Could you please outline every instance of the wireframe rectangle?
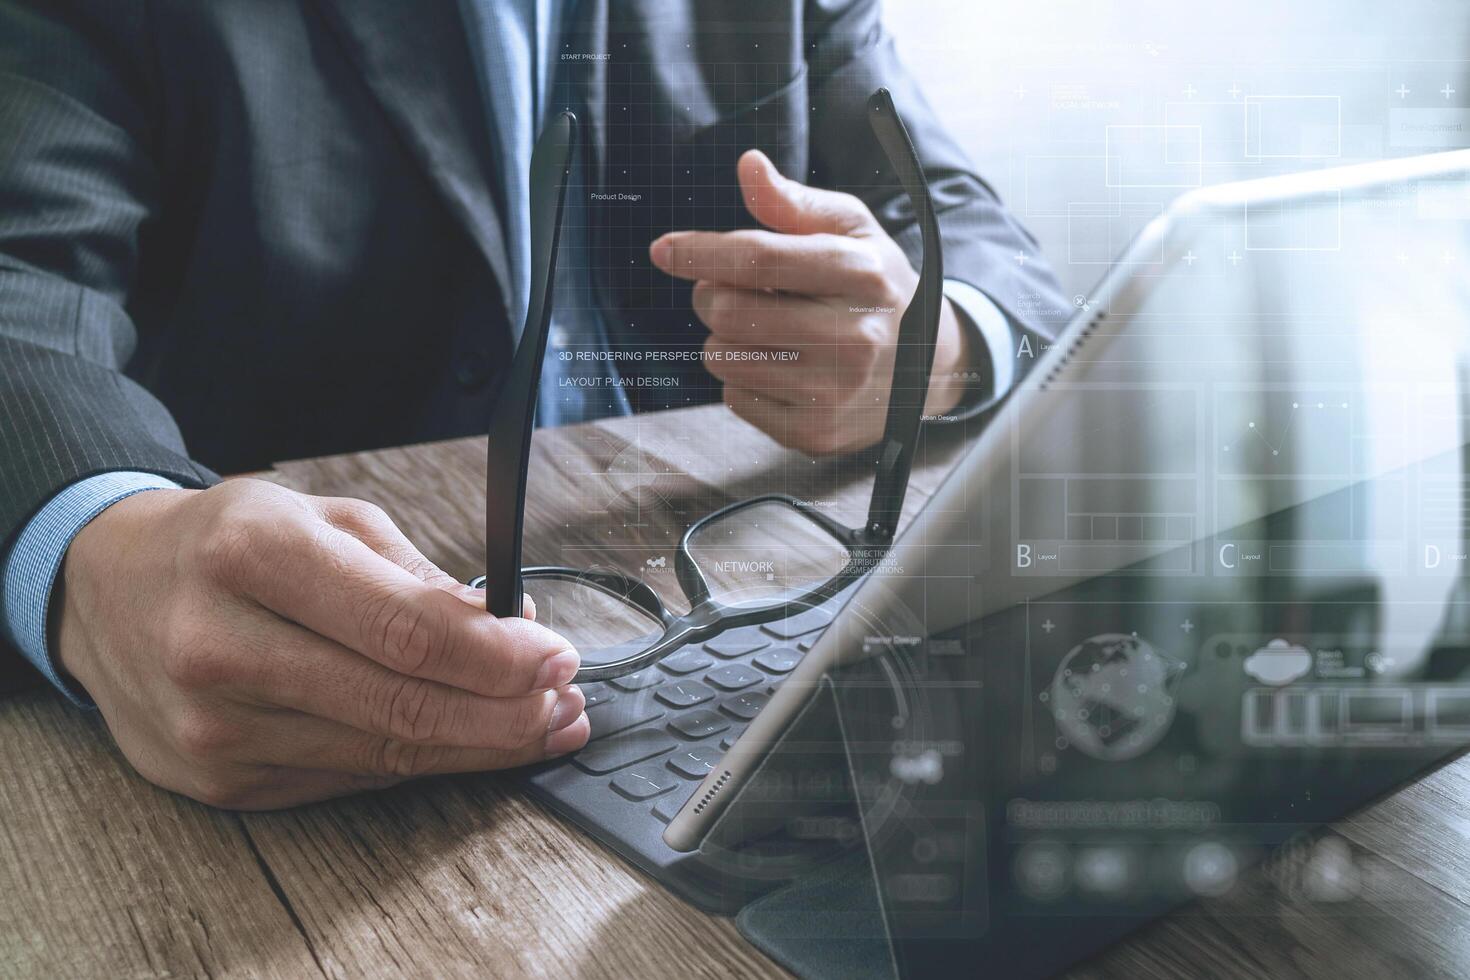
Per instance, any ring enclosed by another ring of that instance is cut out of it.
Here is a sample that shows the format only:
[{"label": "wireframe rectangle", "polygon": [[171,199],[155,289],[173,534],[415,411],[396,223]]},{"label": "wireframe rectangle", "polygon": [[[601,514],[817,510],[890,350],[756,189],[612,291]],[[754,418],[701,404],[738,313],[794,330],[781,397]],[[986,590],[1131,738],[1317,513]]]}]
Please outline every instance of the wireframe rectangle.
[{"label": "wireframe rectangle", "polygon": [[1064,217],[1069,214],[1073,199],[1080,194],[1101,197],[1106,196],[1101,183],[1097,180],[1099,156],[1061,156],[1035,155],[1024,158],[1023,214],[1029,217],[1053,216]]},{"label": "wireframe rectangle", "polygon": [[1332,159],[1342,156],[1341,100],[1339,96],[1247,96],[1246,101],[1246,157],[1264,159]]},{"label": "wireframe rectangle", "polygon": [[1452,180],[1421,181],[1415,186],[1415,218],[1419,220],[1470,220],[1470,181],[1459,178]]},{"label": "wireframe rectangle", "polygon": [[1109,187],[1150,188],[1176,188],[1197,187],[1203,183],[1201,129],[1195,125],[1110,125],[1105,128],[1105,184]]},{"label": "wireframe rectangle", "polygon": [[[1123,249],[1158,212],[1157,205],[1136,203],[1075,201],[1067,204],[1067,257],[1070,265],[1111,265]],[[1158,243],[1148,261],[1156,264],[1162,262],[1162,243]]]},{"label": "wireframe rectangle", "polygon": [[1358,544],[1350,542],[1340,544],[1299,542],[1269,545],[1269,570],[1276,573],[1295,572],[1306,572],[1319,573],[1360,571],[1367,561],[1362,549]]},{"label": "wireframe rectangle", "polygon": [[1198,126],[1201,132],[1201,161],[1207,164],[1240,163],[1244,158],[1244,119],[1245,105],[1244,101],[1222,102],[1200,101],[1171,101],[1164,104],[1163,123],[1172,126]]},{"label": "wireframe rectangle", "polygon": [[1069,514],[1178,514],[1192,512],[1195,506],[1196,482],[1191,478],[1071,477],[1066,482],[1066,507]]},{"label": "wireframe rectangle", "polygon": [[1192,551],[1188,548],[1177,548],[1160,552],[1158,545],[1150,543],[1130,544],[1119,542],[1063,545],[1059,549],[1059,563],[1064,572],[1099,572],[1130,571],[1142,574],[1183,573],[1193,570]]},{"label": "wireframe rectangle", "polygon": [[1389,109],[1389,146],[1400,149],[1452,149],[1470,146],[1470,109],[1455,107],[1409,107]]},{"label": "wireframe rectangle", "polygon": [[1356,738],[1398,735],[1409,731],[1412,725],[1412,697],[1407,690],[1364,690],[1343,690],[1341,709],[1341,732]]},{"label": "wireframe rectangle", "polygon": [[1247,251],[1336,251],[1340,249],[1342,236],[1341,195],[1339,191],[1326,200],[1307,203],[1299,201],[1246,201],[1244,212],[1245,247]]},{"label": "wireframe rectangle", "polygon": [[1426,692],[1426,731],[1431,737],[1456,741],[1470,739],[1470,689],[1459,688],[1455,689],[1431,689]]}]

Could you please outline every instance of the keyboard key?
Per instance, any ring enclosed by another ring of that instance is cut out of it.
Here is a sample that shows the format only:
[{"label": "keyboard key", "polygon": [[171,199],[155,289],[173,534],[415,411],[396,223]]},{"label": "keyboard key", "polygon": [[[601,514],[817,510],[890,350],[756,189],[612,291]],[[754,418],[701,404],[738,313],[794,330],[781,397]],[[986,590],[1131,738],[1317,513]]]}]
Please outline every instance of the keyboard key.
[{"label": "keyboard key", "polygon": [[737,718],[748,721],[754,718],[769,700],[769,695],[758,691],[747,691],[724,702],[721,706],[723,710]]},{"label": "keyboard key", "polygon": [[667,678],[654,669],[646,669],[620,677],[611,679],[610,683],[625,691],[634,691],[653,686],[662,682]]},{"label": "keyboard key", "polygon": [[748,633],[737,631],[719,636],[703,645],[705,650],[725,659],[737,658],[762,649],[770,645],[771,640],[755,631]]},{"label": "keyboard key", "polygon": [[652,811],[654,816],[665,823],[669,823],[693,794],[692,790],[689,796],[678,792],[664,797],[654,806]]},{"label": "keyboard key", "polygon": [[653,764],[624,771],[613,777],[611,784],[618,792],[630,799],[637,801],[651,798],[665,792],[675,786],[678,782],[667,768]]},{"label": "keyboard key", "polygon": [[784,674],[790,672],[802,659],[802,654],[788,647],[776,647],[758,654],[754,659],[754,663],[762,669],[774,674]]},{"label": "keyboard key", "polygon": [[708,701],[715,696],[715,692],[706,686],[692,679],[685,679],[667,685],[655,692],[658,699],[673,707],[680,708],[688,707]]},{"label": "keyboard key", "polygon": [[780,639],[791,639],[826,627],[835,615],[834,611],[824,606],[810,609],[785,619],[763,625],[762,630]]},{"label": "keyboard key", "polygon": [[664,753],[678,747],[678,742],[661,729],[652,728],[637,730],[614,736],[591,744],[573,757],[572,761],[580,768],[595,775],[607,774]]},{"label": "keyboard key", "polygon": [[706,680],[725,690],[738,690],[756,683],[763,679],[763,675],[742,664],[730,664],[711,671],[704,676]]},{"label": "keyboard key", "polygon": [[659,718],[664,714],[664,710],[646,698],[622,698],[611,703],[607,702],[586,709],[591,728],[590,741],[614,734]]},{"label": "keyboard key", "polygon": [[680,675],[691,673],[709,666],[713,663],[713,658],[701,650],[695,648],[683,650],[664,659],[658,664],[662,669],[671,673]]},{"label": "keyboard key", "polygon": [[701,779],[718,764],[724,753],[714,746],[699,746],[692,749],[674,754],[668,760],[668,765],[681,774],[691,779]]},{"label": "keyboard key", "polygon": [[727,730],[730,726],[729,720],[715,711],[706,709],[676,715],[669,725],[677,732],[690,739],[701,739]]},{"label": "keyboard key", "polygon": [[616,692],[610,689],[607,685],[599,683],[592,683],[580,685],[586,700],[586,707],[592,707],[613,700],[616,696]]}]

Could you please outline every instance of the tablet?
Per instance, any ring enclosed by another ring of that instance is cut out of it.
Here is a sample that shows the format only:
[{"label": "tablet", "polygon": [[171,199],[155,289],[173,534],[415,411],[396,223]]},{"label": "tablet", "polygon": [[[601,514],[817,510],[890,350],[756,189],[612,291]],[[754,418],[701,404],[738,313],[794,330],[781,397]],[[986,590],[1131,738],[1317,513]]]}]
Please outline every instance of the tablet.
[{"label": "tablet", "polygon": [[1183,900],[1229,893],[1245,865],[1461,748],[1460,679],[1470,613],[1460,609],[1465,544],[1466,338],[1470,336],[1470,153],[1458,152],[1209,188],[1180,198],[1130,245],[1050,350],[1012,351],[1036,365],[896,545],[884,573],[865,580],[818,643],[669,825],[664,840],[679,850],[697,846],[825,675],[834,676],[868,840],[900,965],[917,975],[984,954],[1014,973],[1048,972]]}]

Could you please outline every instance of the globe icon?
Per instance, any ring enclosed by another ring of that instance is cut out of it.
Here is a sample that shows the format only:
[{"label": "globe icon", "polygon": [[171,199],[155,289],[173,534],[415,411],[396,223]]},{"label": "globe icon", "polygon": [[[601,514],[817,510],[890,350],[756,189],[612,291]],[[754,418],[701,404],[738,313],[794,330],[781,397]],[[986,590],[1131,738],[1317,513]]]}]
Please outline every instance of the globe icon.
[{"label": "globe icon", "polygon": [[1075,646],[1062,661],[1045,696],[1060,731],[1059,747],[1071,746],[1091,757],[1106,761],[1124,761],[1141,755],[1160,741],[1173,719],[1175,706],[1170,687],[1183,665],[1159,653],[1137,635],[1109,633],[1092,637]]}]

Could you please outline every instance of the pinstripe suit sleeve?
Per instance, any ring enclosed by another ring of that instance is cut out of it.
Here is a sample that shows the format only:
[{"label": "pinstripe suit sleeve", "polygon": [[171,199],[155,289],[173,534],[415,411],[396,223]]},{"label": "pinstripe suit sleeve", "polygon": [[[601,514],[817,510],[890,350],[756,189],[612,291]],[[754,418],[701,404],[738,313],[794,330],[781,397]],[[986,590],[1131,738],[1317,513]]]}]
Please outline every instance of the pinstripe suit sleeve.
[{"label": "pinstripe suit sleeve", "polygon": [[[125,1],[103,6],[49,1],[43,6],[0,0],[0,555],[6,554],[27,520],[62,489],[96,473],[127,470],[158,474],[185,486],[200,487],[218,478],[188,458],[179,430],[163,405],[124,372],[138,339],[129,308],[136,288],[140,229],[154,214],[159,180],[145,148],[144,72],[128,70],[130,51],[144,51],[141,5]],[[0,649],[0,690],[36,679],[11,648]]]},{"label": "pinstripe suit sleeve", "polygon": [[983,414],[997,403],[1035,360],[1016,361],[1016,344],[1029,335],[1034,346],[1055,337],[1073,312],[1050,269],[1039,258],[1037,243],[979,174],[941,124],[899,58],[892,39],[883,28],[879,0],[807,0],[803,5],[812,46],[807,58],[813,107],[810,164],[815,181],[826,187],[848,191],[863,199],[898,245],[916,262],[921,248],[921,232],[906,195],[894,192],[892,182],[875,184],[871,176],[888,165],[871,140],[854,140],[852,134],[865,129],[866,95],[881,86],[890,89],[912,137],[939,221],[949,297],[975,322],[987,361],[976,391],[955,414],[961,418]]}]

